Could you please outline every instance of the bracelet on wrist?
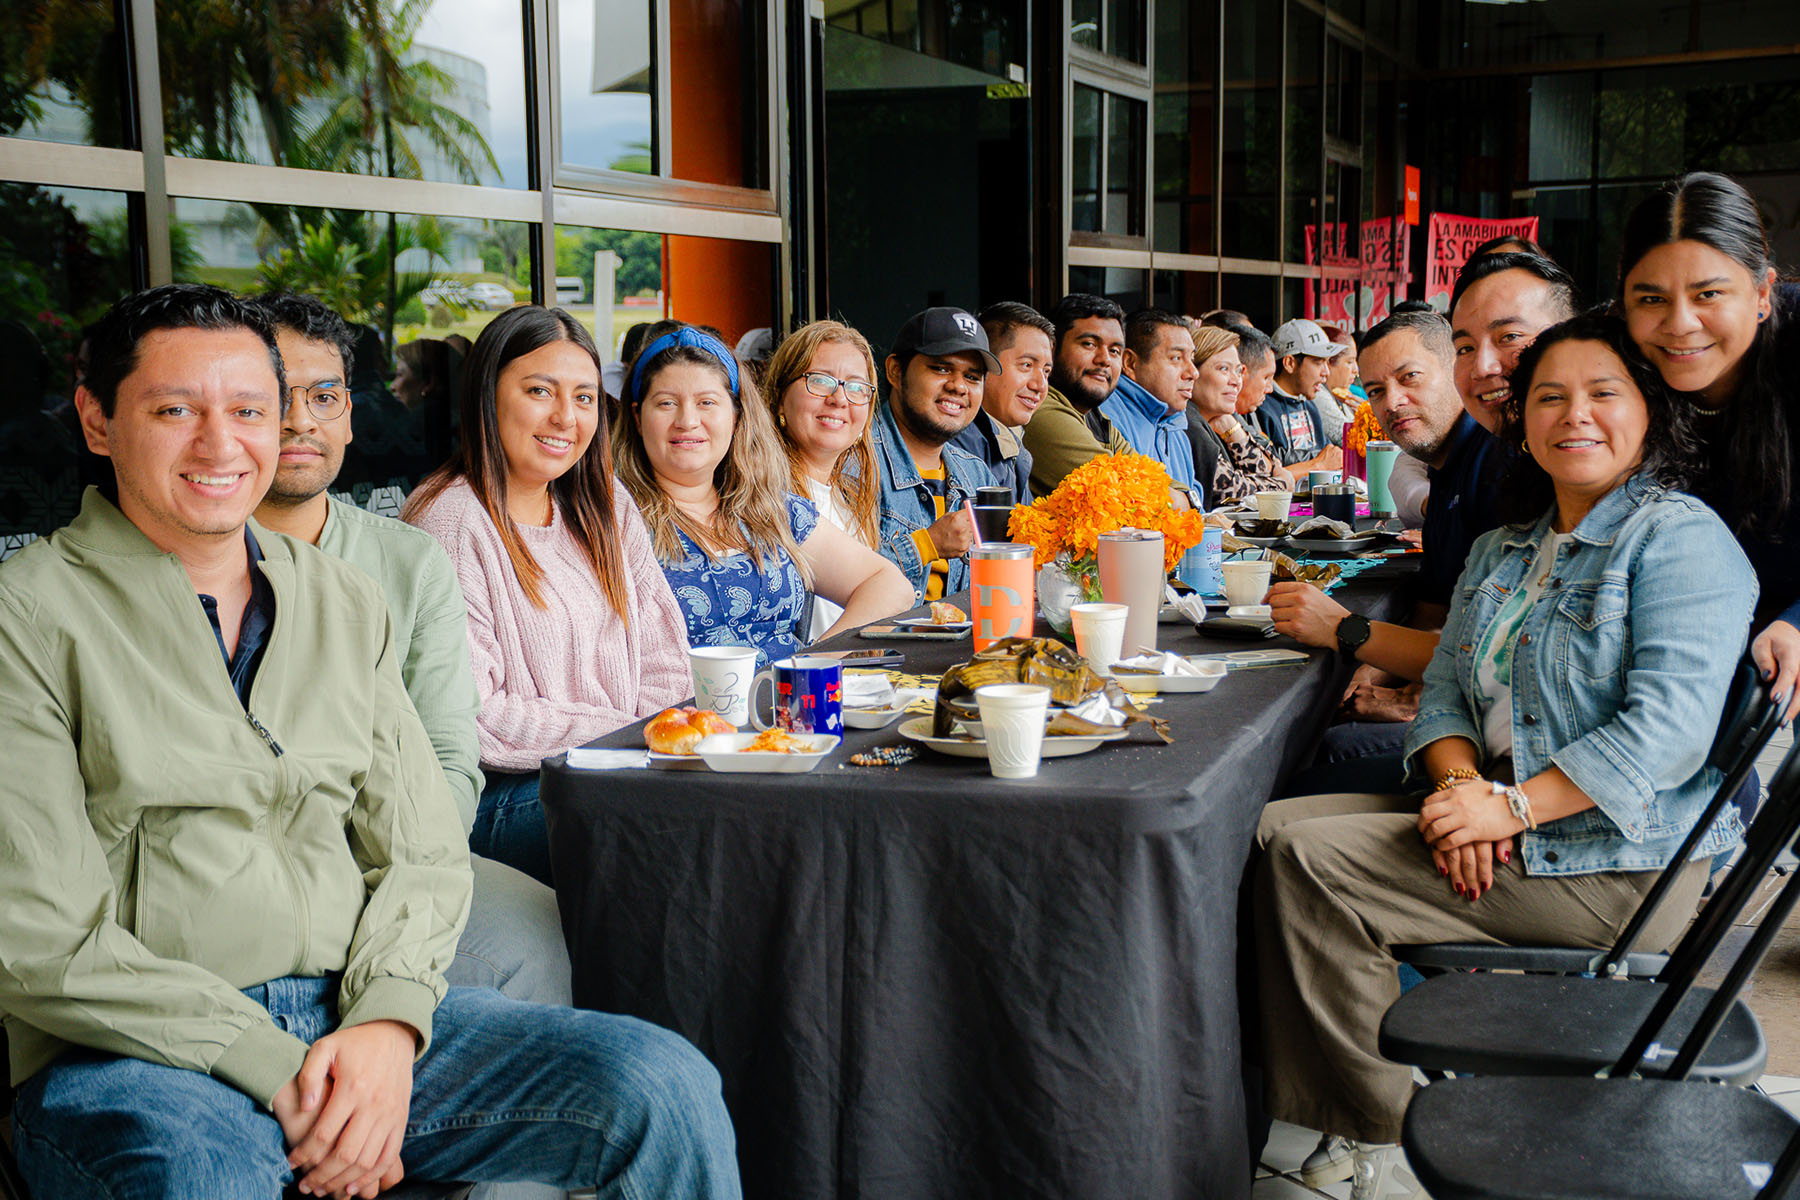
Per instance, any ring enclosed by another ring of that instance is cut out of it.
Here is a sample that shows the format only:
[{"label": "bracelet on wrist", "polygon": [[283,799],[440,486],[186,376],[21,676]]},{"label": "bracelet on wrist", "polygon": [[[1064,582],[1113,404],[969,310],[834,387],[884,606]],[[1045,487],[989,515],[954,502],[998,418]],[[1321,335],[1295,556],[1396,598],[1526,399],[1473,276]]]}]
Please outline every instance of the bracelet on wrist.
[{"label": "bracelet on wrist", "polygon": [[1522,823],[1527,830],[1535,830],[1537,825],[1532,812],[1530,798],[1521,786],[1507,785],[1496,781],[1491,784],[1493,794],[1504,797],[1512,815]]},{"label": "bracelet on wrist", "polygon": [[1471,782],[1482,781],[1483,777],[1480,772],[1472,768],[1456,768],[1446,772],[1436,780],[1435,791],[1443,791],[1460,782]]}]

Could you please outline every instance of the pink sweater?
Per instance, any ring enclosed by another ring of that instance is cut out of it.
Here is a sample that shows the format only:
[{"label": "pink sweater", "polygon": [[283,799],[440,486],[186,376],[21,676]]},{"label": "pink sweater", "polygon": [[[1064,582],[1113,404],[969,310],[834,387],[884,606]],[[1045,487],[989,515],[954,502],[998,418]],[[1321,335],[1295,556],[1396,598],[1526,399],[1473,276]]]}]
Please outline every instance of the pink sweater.
[{"label": "pink sweater", "polygon": [[481,765],[507,771],[537,770],[542,759],[655,713],[692,694],[685,621],[655,557],[648,530],[636,506],[621,485],[613,487],[628,585],[629,630],[613,611],[580,548],[557,511],[548,527],[520,526],[520,534],[544,573],[540,588],[547,607],[535,608],[522,588],[497,530],[466,481],[449,486],[414,523],[440,541],[455,567],[468,609],[470,655],[481,704],[477,723]]}]

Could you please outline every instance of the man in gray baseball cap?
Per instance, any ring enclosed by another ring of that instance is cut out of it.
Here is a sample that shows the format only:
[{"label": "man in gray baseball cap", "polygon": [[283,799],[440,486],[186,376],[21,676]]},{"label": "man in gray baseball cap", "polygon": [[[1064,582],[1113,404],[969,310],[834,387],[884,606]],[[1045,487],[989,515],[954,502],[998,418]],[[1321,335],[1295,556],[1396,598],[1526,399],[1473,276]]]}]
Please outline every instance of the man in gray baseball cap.
[{"label": "man in gray baseball cap", "polygon": [[1299,478],[1312,469],[1334,470],[1342,467],[1342,451],[1328,443],[1312,396],[1328,373],[1330,361],[1348,348],[1332,341],[1315,321],[1296,318],[1279,326],[1273,339],[1277,363],[1275,388],[1255,415],[1283,463]]}]

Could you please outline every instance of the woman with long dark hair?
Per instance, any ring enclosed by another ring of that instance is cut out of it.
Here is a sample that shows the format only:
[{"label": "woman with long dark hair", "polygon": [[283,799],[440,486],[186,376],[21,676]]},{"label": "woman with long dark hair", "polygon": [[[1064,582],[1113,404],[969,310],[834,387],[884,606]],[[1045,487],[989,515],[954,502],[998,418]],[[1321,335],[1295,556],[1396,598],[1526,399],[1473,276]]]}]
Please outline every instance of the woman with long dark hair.
[{"label": "woman with long dark hair", "polygon": [[1785,721],[1800,711],[1800,502],[1794,491],[1800,476],[1800,288],[1777,284],[1766,231],[1756,202],[1743,187],[1725,176],[1705,172],[1686,175],[1639,204],[1627,219],[1619,268],[1619,304],[1633,339],[1670,388],[1683,398],[1696,426],[1704,468],[1694,490],[1720,513],[1735,534],[1758,574],[1762,594],[1753,625],[1752,652],[1774,695],[1787,697]]},{"label": "woman with long dark hair", "polygon": [[[1376,1196],[1412,1088],[1411,1069],[1384,1060],[1376,1050],[1378,1021],[1398,994],[1393,944],[1446,941],[1542,942],[1599,947],[1611,944],[1721,782],[1696,731],[1716,725],[1754,607],[1755,575],[1715,512],[1680,489],[1693,477],[1691,418],[1612,317],[1583,316],[1545,330],[1520,359],[1501,435],[1517,451],[1504,524],[1477,539],[1458,582],[1406,744],[1407,781],[1425,796],[1313,795],[1269,804],[1260,822],[1253,902],[1269,1112],[1282,1119],[1359,1143],[1347,1160],[1320,1146],[1318,1168],[1337,1162],[1357,1173],[1353,1196]],[[1712,857],[1733,847],[1743,832],[1737,809],[1728,807],[1701,841],[1645,939],[1659,948],[1674,941],[1699,895]]]},{"label": "woman with long dark hair", "polygon": [[471,848],[549,882],[549,861],[537,774],[542,758],[649,715],[690,694],[685,626],[636,505],[613,476],[599,355],[584,328],[562,310],[519,305],[500,313],[482,332],[470,353],[462,398],[460,455],[426,479],[410,498],[401,516],[439,539],[455,565],[468,608],[470,650],[481,703],[478,725],[482,766],[487,775],[471,837]]}]

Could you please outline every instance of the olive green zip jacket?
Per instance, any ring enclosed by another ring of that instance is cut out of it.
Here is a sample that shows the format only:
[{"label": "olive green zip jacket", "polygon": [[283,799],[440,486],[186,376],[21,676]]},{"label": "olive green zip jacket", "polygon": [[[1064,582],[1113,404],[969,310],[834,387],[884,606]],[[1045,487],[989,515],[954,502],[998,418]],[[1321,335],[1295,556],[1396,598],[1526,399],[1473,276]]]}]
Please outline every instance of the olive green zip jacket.
[{"label": "olive green zip jacket", "polygon": [[343,972],[338,999],[342,1025],[394,1018],[420,1030],[422,1052],[472,894],[466,845],[444,775],[401,683],[383,597],[364,573],[316,549],[253,525],[277,610],[246,710],[234,691],[212,627],[178,558],[160,551],[92,487],[75,522],[0,565],[0,998],[17,1084],[73,1044],[212,1074],[265,1104],[300,1067],[307,1047],[238,990],[279,977]]}]

